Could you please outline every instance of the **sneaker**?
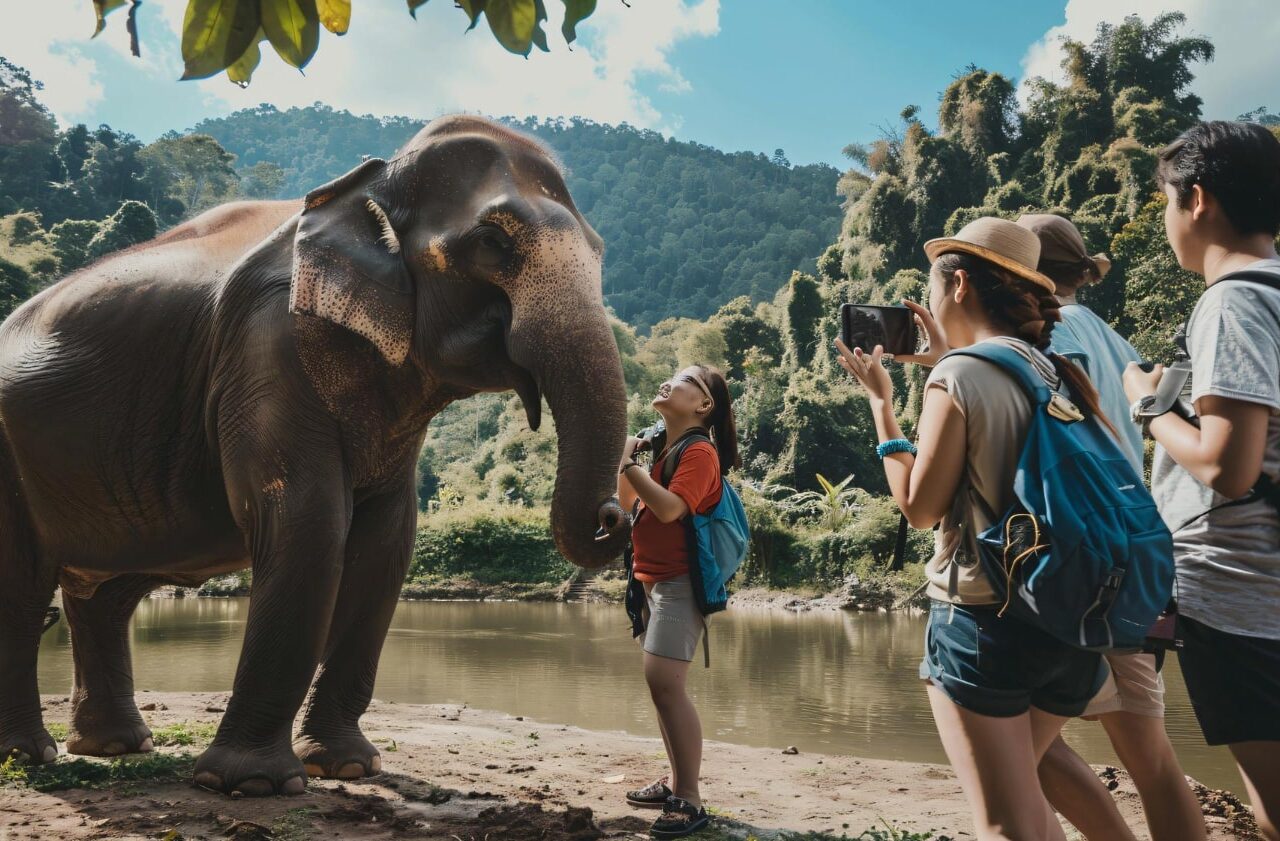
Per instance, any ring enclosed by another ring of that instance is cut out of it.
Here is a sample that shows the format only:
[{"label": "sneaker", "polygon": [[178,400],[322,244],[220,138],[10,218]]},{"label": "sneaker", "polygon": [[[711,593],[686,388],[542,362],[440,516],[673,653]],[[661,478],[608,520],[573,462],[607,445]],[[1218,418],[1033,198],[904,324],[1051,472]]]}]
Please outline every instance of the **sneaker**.
[{"label": "sneaker", "polygon": [[665,802],[662,813],[651,826],[649,833],[651,837],[661,839],[682,838],[693,834],[707,827],[710,823],[710,817],[704,807],[698,807],[679,797],[671,796]]},{"label": "sneaker", "polygon": [[643,808],[663,808],[667,799],[674,794],[666,784],[669,779],[665,776],[640,789],[627,791],[626,796],[627,803],[633,806]]}]

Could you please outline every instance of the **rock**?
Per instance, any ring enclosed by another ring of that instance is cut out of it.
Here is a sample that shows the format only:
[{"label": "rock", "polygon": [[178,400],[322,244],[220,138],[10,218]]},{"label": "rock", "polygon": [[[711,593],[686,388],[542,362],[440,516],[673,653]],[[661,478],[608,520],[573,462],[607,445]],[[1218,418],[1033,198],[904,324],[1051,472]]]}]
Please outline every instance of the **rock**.
[{"label": "rock", "polygon": [[795,746],[789,746],[781,751],[782,754],[787,755],[798,755],[800,750]]},{"label": "rock", "polygon": [[205,708],[205,712],[212,713],[225,713],[225,708],[221,706],[215,705],[210,705]]},{"label": "rock", "polygon": [[156,711],[158,705],[154,702],[150,702],[139,707],[139,711]]}]

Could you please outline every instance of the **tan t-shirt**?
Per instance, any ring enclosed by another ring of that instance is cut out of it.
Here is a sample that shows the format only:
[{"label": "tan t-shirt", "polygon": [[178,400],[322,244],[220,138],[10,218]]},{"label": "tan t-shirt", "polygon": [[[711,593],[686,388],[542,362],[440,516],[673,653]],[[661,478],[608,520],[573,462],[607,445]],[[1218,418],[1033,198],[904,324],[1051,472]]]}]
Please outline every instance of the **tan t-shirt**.
[{"label": "tan t-shirt", "polygon": [[[925,388],[940,388],[947,392],[966,419],[966,468],[969,484],[962,483],[951,511],[945,516],[935,534],[935,553],[926,566],[929,598],[941,601],[973,605],[995,604],[998,600],[979,564],[971,541],[966,540],[967,550],[953,563],[969,523],[975,535],[990,527],[1016,500],[1013,487],[1018,462],[1032,414],[1031,402],[1018,383],[991,362],[970,357],[954,356],[942,360],[931,372]],[[1057,390],[1060,381],[1050,361],[1028,343],[1013,338],[1001,337],[984,341],[1003,343],[1030,358],[1046,381]]]}]

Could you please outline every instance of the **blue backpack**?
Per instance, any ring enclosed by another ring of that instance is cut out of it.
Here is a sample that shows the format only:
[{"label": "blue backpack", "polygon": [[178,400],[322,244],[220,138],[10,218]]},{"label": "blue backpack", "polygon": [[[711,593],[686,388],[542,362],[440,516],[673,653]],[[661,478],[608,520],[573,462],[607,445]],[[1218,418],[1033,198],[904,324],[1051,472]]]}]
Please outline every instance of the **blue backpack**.
[{"label": "blue backpack", "polygon": [[1035,408],[1019,460],[1014,486],[1017,501],[992,527],[976,536],[980,562],[1003,604],[999,615],[1012,615],[1074,646],[1095,651],[1140,650],[1148,631],[1169,601],[1173,582],[1172,538],[1142,480],[1110,432],[1096,419],[1085,420],[1076,408],[1046,384],[1029,360],[1012,348],[985,342],[948,354],[976,357],[998,366],[1020,385]]}]

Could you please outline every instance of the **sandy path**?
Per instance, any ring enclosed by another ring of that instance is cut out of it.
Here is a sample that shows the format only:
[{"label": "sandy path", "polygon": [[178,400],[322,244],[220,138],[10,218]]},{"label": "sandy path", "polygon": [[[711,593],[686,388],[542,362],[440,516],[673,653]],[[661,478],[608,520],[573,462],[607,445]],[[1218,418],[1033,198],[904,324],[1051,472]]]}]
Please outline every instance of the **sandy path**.
[{"label": "sandy path", "polygon": [[[223,797],[182,782],[125,782],[98,789],[75,789],[42,793],[26,788],[0,788],[0,840],[33,838],[94,839],[272,839],[290,841],[307,838],[499,840],[641,838],[654,813],[627,808],[621,792],[643,784],[664,771],[660,740],[534,722],[500,713],[456,708],[375,702],[364,719],[365,733],[383,749],[383,775],[361,782],[312,781],[305,796],[259,800]],[[780,830],[856,835],[885,819],[902,829],[935,830],[955,838],[972,838],[966,808],[950,770],[940,766],[811,754],[784,755],[775,750],[708,742],[703,795],[721,817],[719,831],[705,838],[778,838]],[[157,704],[158,710],[143,712],[152,728],[183,722],[217,723],[226,693],[140,693],[139,705]],[[1123,772],[1117,776],[1117,802],[1134,827],[1142,826],[1140,803]],[[65,721],[69,711],[64,698],[46,697],[46,721]],[[1249,837],[1229,832],[1229,818],[1211,816],[1212,839]],[[199,746],[159,749],[164,755],[200,751]]]}]

